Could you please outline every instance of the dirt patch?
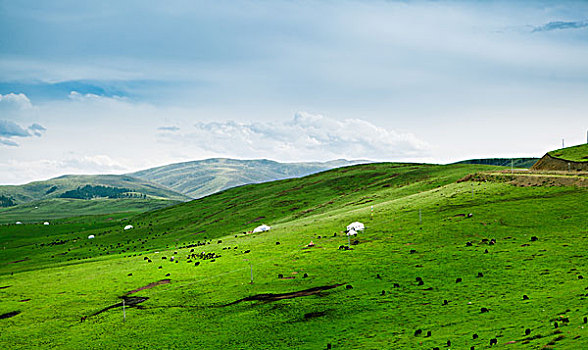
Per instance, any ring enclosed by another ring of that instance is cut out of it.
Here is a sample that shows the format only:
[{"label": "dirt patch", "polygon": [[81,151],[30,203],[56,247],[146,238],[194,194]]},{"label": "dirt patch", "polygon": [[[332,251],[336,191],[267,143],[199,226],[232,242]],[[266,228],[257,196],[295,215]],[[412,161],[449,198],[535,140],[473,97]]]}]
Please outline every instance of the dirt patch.
[{"label": "dirt patch", "polygon": [[317,294],[323,291],[332,289],[346,284],[344,283],[327,286],[316,287],[300,291],[293,292],[287,293],[282,293],[278,294],[270,293],[259,294],[240,299],[231,303],[225,305],[223,306],[228,306],[240,303],[246,301],[258,301],[271,302],[281,300],[313,295]]},{"label": "dirt patch", "polygon": [[546,154],[530,168],[533,170],[549,170],[572,171],[588,171],[588,162],[576,162],[558,158],[550,155]]},{"label": "dirt patch", "polygon": [[246,224],[250,224],[261,220],[265,218],[265,216],[260,216],[256,218],[246,223]]},{"label": "dirt patch", "polygon": [[14,311],[12,312],[11,312],[3,314],[0,315],[0,319],[4,319],[13,317],[21,313],[21,311]]},{"label": "dirt patch", "polygon": [[169,279],[165,279],[155,282],[153,282],[147,285],[134,290],[130,291],[124,294],[127,295],[133,294],[135,293],[143,290],[152,288],[156,286],[170,283],[172,281]]}]

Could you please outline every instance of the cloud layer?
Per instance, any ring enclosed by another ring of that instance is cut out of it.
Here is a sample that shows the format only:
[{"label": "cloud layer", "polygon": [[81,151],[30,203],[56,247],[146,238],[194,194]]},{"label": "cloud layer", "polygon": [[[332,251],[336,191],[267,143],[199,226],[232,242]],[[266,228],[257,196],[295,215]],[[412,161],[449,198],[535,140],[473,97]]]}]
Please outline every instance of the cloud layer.
[{"label": "cloud layer", "polygon": [[427,143],[410,134],[386,129],[361,119],[346,119],[340,120],[322,115],[299,112],[290,120],[282,122],[239,122],[230,120],[219,122],[197,122],[191,132],[175,134],[162,133],[160,137],[166,140],[187,145],[192,149],[223,156],[228,154],[242,158],[266,158],[293,161],[316,160],[327,160],[341,158],[352,159],[365,158],[375,160],[422,157],[427,155],[429,147]]}]

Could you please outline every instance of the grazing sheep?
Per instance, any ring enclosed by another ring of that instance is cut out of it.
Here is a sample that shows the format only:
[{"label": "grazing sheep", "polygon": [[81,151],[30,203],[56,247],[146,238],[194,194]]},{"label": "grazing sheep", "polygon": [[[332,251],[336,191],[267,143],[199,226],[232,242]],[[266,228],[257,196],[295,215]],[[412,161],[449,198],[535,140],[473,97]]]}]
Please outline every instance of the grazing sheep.
[{"label": "grazing sheep", "polygon": [[162,266],[159,266],[158,269],[162,269]]},{"label": "grazing sheep", "polygon": [[583,279],[584,278],[581,274],[580,276],[579,274],[578,279]]},{"label": "grazing sheep", "polygon": [[129,272],[128,276],[132,276],[134,274],[130,273]]},{"label": "grazing sheep", "polygon": [[410,254],[415,254],[417,251],[413,249],[411,251],[410,249]]},{"label": "grazing sheep", "polygon": [[489,252],[488,249],[485,249],[485,252],[483,253],[487,254]]},{"label": "grazing sheep", "polygon": [[250,250],[245,250],[243,253],[245,254],[250,253]]},{"label": "grazing sheep", "polygon": [[424,283],[421,279],[418,283],[419,287],[420,286],[424,285]]}]

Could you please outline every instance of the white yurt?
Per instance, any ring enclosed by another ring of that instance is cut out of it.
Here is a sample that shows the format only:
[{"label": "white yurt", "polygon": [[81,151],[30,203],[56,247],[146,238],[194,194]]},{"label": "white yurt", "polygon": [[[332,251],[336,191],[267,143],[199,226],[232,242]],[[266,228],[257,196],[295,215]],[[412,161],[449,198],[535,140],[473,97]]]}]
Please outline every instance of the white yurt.
[{"label": "white yurt", "polygon": [[356,231],[353,229],[349,230],[348,229],[347,236],[353,236],[357,235],[357,231]]},{"label": "white yurt", "polygon": [[45,222],[42,224],[46,226],[50,225],[50,223],[46,221],[47,222]]},{"label": "white yurt", "polygon": [[90,235],[89,234],[88,239],[93,239],[96,237],[94,235]]},{"label": "white yurt", "polygon": [[135,228],[131,225],[126,225],[124,228],[124,230],[129,230]]},{"label": "white yurt", "polygon": [[271,227],[266,225],[262,225],[257,227],[253,230],[253,233],[263,232],[268,231],[272,228]]},{"label": "white yurt", "polygon": [[347,226],[347,231],[353,230],[356,231],[364,231],[365,229],[365,227],[363,223],[357,222],[353,222]]},{"label": "white yurt", "polygon": [[22,225],[22,222],[18,221],[17,220],[16,225]]}]

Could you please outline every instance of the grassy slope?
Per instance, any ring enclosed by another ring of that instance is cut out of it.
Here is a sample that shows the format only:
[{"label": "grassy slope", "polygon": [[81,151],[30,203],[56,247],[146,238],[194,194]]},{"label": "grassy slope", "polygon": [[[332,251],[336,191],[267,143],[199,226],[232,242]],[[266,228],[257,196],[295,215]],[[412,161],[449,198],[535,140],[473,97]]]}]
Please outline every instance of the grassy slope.
[{"label": "grassy slope", "polygon": [[[70,348],[127,346],[157,348],[177,347],[210,348],[322,348],[329,342],[336,348],[445,348],[446,340],[451,340],[454,348],[486,347],[490,338],[498,337],[498,348],[536,349],[562,336],[554,345],[559,349],[579,349],[588,346],[586,328],[581,328],[581,317],[588,315],[585,299],[587,279],[578,279],[578,275],[587,274],[587,190],[570,187],[516,187],[500,183],[454,182],[460,177],[483,167],[469,165],[431,166],[378,164],[334,170],[305,178],[241,187],[188,203],[136,216],[101,216],[60,220],[53,225],[0,226],[0,247],[7,247],[0,256],[0,286],[12,286],[0,290],[0,314],[20,309],[23,314],[1,321],[0,346],[12,348],[52,345]],[[120,309],[114,309],[79,323],[79,318],[119,301],[117,297],[125,292],[166,277],[168,272],[173,283],[136,293],[150,298],[141,309],[127,309],[127,321],[123,324]],[[229,306],[222,306],[251,294],[285,292],[344,282],[355,286],[351,289],[337,288],[322,294],[268,303],[245,302]],[[204,261],[198,267],[185,262],[189,249],[176,249],[175,245],[222,236],[222,242],[195,248],[223,255],[214,262]],[[347,241],[340,231],[354,219],[366,223],[367,231],[359,235],[360,244],[352,251],[341,251],[336,248]],[[253,235],[238,234],[262,222],[274,226],[271,232]],[[563,314],[570,319],[569,325],[561,322],[562,335],[555,334],[551,320]],[[432,330],[432,337],[413,336],[415,329]],[[481,242],[481,238],[497,238],[497,245],[490,246]],[[253,264],[255,283],[249,285],[249,263]],[[324,316],[308,319],[303,316],[311,312],[325,312]],[[38,246],[64,239],[66,243],[43,248]],[[179,264],[159,257],[172,255],[180,258]],[[123,232],[122,227],[132,222],[138,229]],[[280,273],[297,278],[282,281],[275,277]],[[302,249],[311,239],[318,245],[311,249]],[[425,281],[424,287],[414,283],[417,275]],[[532,329],[531,337],[524,337],[524,328]],[[472,219],[455,215],[473,212]],[[422,210],[423,224],[418,223],[418,210]],[[83,239],[90,233],[96,234],[96,240]],[[480,313],[481,306],[491,309],[489,313]],[[374,204],[374,216],[370,219],[370,206]],[[146,263],[143,256],[149,256],[154,263]],[[531,235],[540,238],[531,243]],[[28,257],[27,261],[9,264]]]},{"label": "grassy slope", "polygon": [[283,163],[267,160],[243,160],[217,158],[205,160],[173,164],[141,171],[129,175],[158,183],[194,198],[200,198],[225,189],[246,184],[265,182],[288,178],[299,177],[342,166],[357,164],[357,162],[343,160],[321,163]]},{"label": "grassy slope", "polygon": [[[178,201],[186,201],[188,197],[157,184],[129,176],[125,175],[67,175],[43,181],[32,182],[24,185],[14,185],[0,186],[0,194],[11,196],[19,204],[37,200],[56,198],[65,191],[72,190],[87,184],[94,185],[100,185],[113,187],[126,188],[145,194],[152,198],[159,199],[168,199]],[[47,193],[54,185],[57,189],[49,193]]]},{"label": "grassy slope", "polygon": [[577,162],[588,162],[588,144],[576,145],[578,146],[569,147],[548,152],[549,155],[553,157],[565,160]]}]

